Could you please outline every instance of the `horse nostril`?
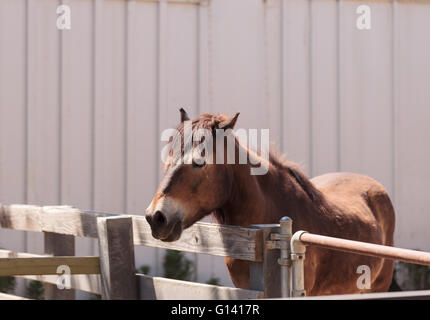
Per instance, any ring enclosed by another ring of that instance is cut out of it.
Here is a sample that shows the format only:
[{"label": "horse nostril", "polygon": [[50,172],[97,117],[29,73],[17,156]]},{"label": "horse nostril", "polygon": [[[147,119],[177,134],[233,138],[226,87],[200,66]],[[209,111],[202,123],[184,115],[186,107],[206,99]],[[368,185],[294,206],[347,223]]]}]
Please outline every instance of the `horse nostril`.
[{"label": "horse nostril", "polygon": [[167,219],[161,211],[156,211],[156,212],[153,217],[153,222],[154,226],[160,227],[166,224]]},{"label": "horse nostril", "polygon": [[146,220],[151,227],[152,222],[152,218],[151,215],[146,214],[148,215],[145,216]]}]

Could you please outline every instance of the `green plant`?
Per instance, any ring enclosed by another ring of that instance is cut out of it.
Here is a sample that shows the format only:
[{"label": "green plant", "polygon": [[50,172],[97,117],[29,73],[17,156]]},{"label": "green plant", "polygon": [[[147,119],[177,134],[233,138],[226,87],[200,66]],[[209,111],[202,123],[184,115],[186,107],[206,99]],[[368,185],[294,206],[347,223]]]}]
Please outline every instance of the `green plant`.
[{"label": "green plant", "polygon": [[219,278],[215,277],[212,276],[206,283],[206,284],[215,285],[219,285],[220,281]]},{"label": "green plant", "polygon": [[14,291],[16,285],[16,281],[15,277],[11,276],[4,276],[0,277],[0,292],[6,293],[10,293]]},{"label": "green plant", "polygon": [[101,295],[90,293],[89,296],[88,300],[101,300]]},{"label": "green plant", "polygon": [[185,255],[182,252],[174,250],[167,250],[163,260],[164,273],[164,277],[173,279],[184,280],[189,280],[194,270],[193,264],[191,260],[187,259]]},{"label": "green plant", "polygon": [[430,289],[430,267],[421,265],[410,264],[406,263],[399,263],[404,266],[407,271],[409,285],[413,287],[413,289],[418,290],[425,290]]},{"label": "green plant", "polygon": [[38,300],[43,300],[44,298],[44,286],[42,282],[35,280],[31,280],[28,284],[26,288],[26,294],[28,298]]},{"label": "green plant", "polygon": [[426,290],[430,289],[430,267],[426,266],[419,265],[406,263],[402,262],[396,262],[395,264],[394,277],[398,283],[402,290]]},{"label": "green plant", "polygon": [[151,269],[149,265],[141,265],[136,271],[136,273],[141,273],[147,275],[149,275]]}]

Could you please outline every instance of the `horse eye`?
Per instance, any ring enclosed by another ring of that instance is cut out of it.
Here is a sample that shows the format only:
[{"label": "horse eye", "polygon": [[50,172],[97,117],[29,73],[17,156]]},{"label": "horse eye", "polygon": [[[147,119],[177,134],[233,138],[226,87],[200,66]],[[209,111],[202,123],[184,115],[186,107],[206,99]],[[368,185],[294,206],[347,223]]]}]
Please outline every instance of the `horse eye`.
[{"label": "horse eye", "polygon": [[204,161],[200,164],[194,161],[192,163],[193,167],[197,168],[201,168],[205,166],[206,164],[206,162]]}]

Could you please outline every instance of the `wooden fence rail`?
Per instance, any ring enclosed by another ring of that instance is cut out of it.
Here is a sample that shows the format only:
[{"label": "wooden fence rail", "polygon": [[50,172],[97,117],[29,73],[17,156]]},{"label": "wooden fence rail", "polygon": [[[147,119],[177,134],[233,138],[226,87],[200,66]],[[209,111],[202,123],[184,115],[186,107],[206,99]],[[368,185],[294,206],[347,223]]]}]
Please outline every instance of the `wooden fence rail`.
[{"label": "wooden fence rail", "polygon": [[[101,295],[102,291],[101,289],[100,276],[99,274],[76,274],[71,276],[71,287],[75,289],[95,294]],[[21,275],[17,277],[31,280],[40,281],[46,284],[56,285],[58,278],[58,274],[52,275],[36,275],[33,274],[29,275]],[[26,253],[19,253],[8,250],[3,250],[3,248],[0,252],[0,258],[27,258],[48,257],[53,255],[41,255]],[[73,299],[75,295],[68,295],[64,297],[64,294],[59,294],[54,297],[48,297],[52,299],[56,298]],[[60,290],[67,292],[72,290]]]},{"label": "wooden fence rail", "polygon": [[188,281],[175,280],[159,277],[152,277],[141,274],[137,274],[140,290],[140,299],[145,300],[163,299],[200,300],[217,300],[256,299],[263,298],[265,294],[261,291],[253,290],[246,290],[235,288],[204,284],[196,283]]},{"label": "wooden fence rail", "polygon": [[0,276],[32,275],[53,275],[58,274],[57,267],[64,265],[70,267],[70,274],[100,274],[99,257],[72,257],[40,257],[24,258],[20,257],[10,258],[0,258]]},{"label": "wooden fence rail", "polygon": [[[168,243],[152,238],[150,227],[143,216],[130,215],[133,221],[133,239],[134,245],[140,245],[220,256],[229,257],[251,261],[262,261],[261,230],[231,226],[225,226],[199,222],[184,231],[179,241]],[[50,206],[12,205],[6,206],[2,205],[0,209],[0,228],[38,232],[47,232],[65,235],[94,238],[98,238],[97,218],[104,217],[114,217],[120,215],[88,211],[84,211],[68,206]]]},{"label": "wooden fence rail", "polygon": [[[4,269],[0,275],[11,275],[46,282],[45,291],[49,299],[72,299],[76,296],[74,290],[58,290],[55,285],[58,278],[56,267],[61,264],[72,265],[71,288],[102,295],[103,299],[137,299],[141,293],[143,300],[149,297],[160,298],[184,298],[184,292],[190,297],[200,298],[209,297],[224,299],[242,299],[263,297],[263,291],[257,286],[251,287],[257,290],[246,290],[193,283],[160,278],[155,278],[135,274],[134,245],[139,245],[236,258],[250,261],[256,265],[262,265],[264,247],[263,242],[263,230],[258,228],[245,228],[204,223],[197,223],[183,232],[180,240],[170,243],[159,241],[152,237],[150,227],[143,216],[102,213],[91,211],[84,211],[68,206],[0,205],[0,227],[15,230],[38,232],[43,232],[45,236],[45,256],[23,253],[13,253],[7,250],[0,250],[0,269]],[[67,255],[74,255],[74,240],[76,236],[94,238],[98,239],[100,257],[63,257]],[[263,286],[265,276],[276,269],[276,265],[272,268],[261,268],[253,275],[257,280],[252,282]],[[13,270],[12,265],[20,267]],[[141,287],[147,288],[142,292]]]}]

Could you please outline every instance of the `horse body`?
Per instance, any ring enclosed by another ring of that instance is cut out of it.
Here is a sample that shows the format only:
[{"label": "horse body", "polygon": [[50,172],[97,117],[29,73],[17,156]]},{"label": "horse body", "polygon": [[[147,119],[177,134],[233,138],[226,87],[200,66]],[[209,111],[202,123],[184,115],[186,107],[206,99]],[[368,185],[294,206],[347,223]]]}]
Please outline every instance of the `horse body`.
[{"label": "horse body", "polygon": [[[389,198],[384,188],[376,181],[366,176],[348,173],[328,173],[314,178],[310,181],[316,189],[321,192],[323,210],[316,208],[311,200],[293,175],[284,177],[290,182],[284,184],[289,186],[285,190],[279,189],[277,193],[269,193],[264,195],[265,201],[254,196],[247,206],[243,207],[243,212],[239,207],[232,208],[239,215],[224,213],[225,219],[223,223],[248,227],[252,224],[259,224],[276,223],[282,217],[287,215],[293,219],[293,232],[303,230],[317,234],[384,245],[392,246],[394,229],[394,211]],[[308,247],[305,262],[305,287],[308,294],[313,295],[341,294],[367,292],[382,292],[388,290],[393,276],[393,261],[346,253],[315,247]],[[232,280],[236,287],[249,288],[249,262],[237,259],[226,258],[226,263]],[[370,289],[360,289],[357,285],[358,275],[357,268],[364,265],[370,268],[371,283]],[[252,217],[245,226],[242,215]],[[292,192],[294,201],[290,200]],[[306,178],[302,175],[300,179]]]},{"label": "horse body", "polygon": [[[268,170],[265,175],[250,175],[250,164],[217,164],[166,166],[166,173],[151,204],[147,210],[147,219],[151,226],[154,237],[164,241],[174,241],[178,239],[182,231],[203,217],[212,213],[219,223],[247,227],[253,224],[265,224],[278,223],[281,217],[288,216],[293,219],[293,232],[303,230],[317,234],[393,246],[394,220],[394,210],[390,200],[383,186],[372,178],[363,175],[348,173],[332,173],[319,176],[309,180],[295,164],[282,160],[271,152],[267,162]],[[344,294],[351,293],[388,291],[393,275],[393,263],[387,260],[339,252],[311,246],[307,248],[305,263],[305,289],[309,295]],[[249,288],[249,262],[242,260],[226,258],[226,264],[235,287]],[[220,126],[233,128],[238,115],[230,120],[223,116],[205,114],[193,122],[193,130],[203,127],[212,130]],[[356,282],[360,275],[357,271],[358,267],[364,265],[370,269],[371,289],[360,289]],[[259,157],[256,153],[243,146],[236,139],[235,152],[243,151],[254,157]],[[181,122],[188,118],[182,111]]]},{"label": "horse body", "polygon": [[[319,176],[311,180],[322,192],[330,206],[331,212],[338,221],[333,227],[322,230],[317,227],[316,233],[342,238],[389,246],[393,246],[393,240],[395,221],[394,209],[387,193],[383,186],[375,180],[363,175],[345,173],[340,175],[336,173]],[[394,262],[390,260],[374,258],[355,254],[349,254],[328,250],[320,249],[315,253],[323,263],[313,271],[320,276],[315,282],[309,292],[315,295],[323,294],[356,293],[365,291],[372,292],[387,292],[393,277]],[[357,269],[360,265],[369,266],[371,273],[371,285],[369,290],[363,290],[357,287],[356,279],[358,278]],[[331,276],[324,277],[325,272]],[[331,268],[335,270],[325,270]]]}]

